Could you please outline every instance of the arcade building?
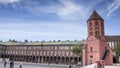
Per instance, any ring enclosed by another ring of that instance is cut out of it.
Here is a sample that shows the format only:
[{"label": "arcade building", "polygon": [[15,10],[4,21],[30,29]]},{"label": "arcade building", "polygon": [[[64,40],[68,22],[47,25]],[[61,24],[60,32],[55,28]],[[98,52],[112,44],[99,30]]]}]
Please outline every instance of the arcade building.
[{"label": "arcade building", "polygon": [[[88,35],[86,41],[54,41],[50,41],[44,42],[46,41],[40,42],[39,41],[33,42],[27,42],[29,41],[23,42],[10,41],[6,42],[0,42],[0,58],[8,58],[10,60],[26,62],[43,63],[48,63],[65,64],[76,64],[78,62],[82,62],[83,66],[87,65],[90,62],[88,61],[92,61],[92,63],[96,62],[96,60],[105,60],[105,64],[108,65],[110,65],[117,62],[117,63],[119,62],[118,59],[113,51],[114,48],[119,44],[120,44],[120,36],[106,36],[104,32],[104,21],[100,15],[95,11],[94,11],[87,21]],[[76,43],[80,43],[84,44],[82,53],[83,51],[82,57],[80,57],[80,55],[76,55],[72,53],[72,50],[75,44],[78,44]],[[114,62],[113,60],[114,58]],[[82,58],[82,61],[81,59]]]},{"label": "arcade building", "polygon": [[79,43],[79,42],[83,44],[83,42],[81,41],[55,41],[53,42],[10,42],[2,43],[0,46],[0,57],[3,58],[9,58],[9,60],[18,61],[27,62],[42,63],[48,63],[63,64],[75,64],[80,61],[80,57],[81,59],[80,55],[74,55],[72,52],[73,46],[78,43]]}]

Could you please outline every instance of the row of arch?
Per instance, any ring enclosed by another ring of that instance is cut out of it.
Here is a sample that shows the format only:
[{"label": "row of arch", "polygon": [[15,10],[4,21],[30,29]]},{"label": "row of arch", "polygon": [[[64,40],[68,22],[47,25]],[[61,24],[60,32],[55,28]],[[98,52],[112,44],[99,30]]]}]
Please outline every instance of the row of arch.
[{"label": "row of arch", "polygon": [[9,60],[17,61],[28,62],[41,63],[47,63],[60,64],[78,64],[76,63],[81,61],[81,57],[67,57],[53,56],[34,56],[20,55],[4,55],[6,56],[2,55],[2,57],[9,58]]}]

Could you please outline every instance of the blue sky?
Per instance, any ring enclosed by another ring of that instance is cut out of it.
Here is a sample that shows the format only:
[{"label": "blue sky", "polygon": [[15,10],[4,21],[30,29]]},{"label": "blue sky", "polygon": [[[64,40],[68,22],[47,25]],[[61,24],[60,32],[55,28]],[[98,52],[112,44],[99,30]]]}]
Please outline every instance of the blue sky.
[{"label": "blue sky", "polygon": [[0,40],[6,41],[10,39],[14,39],[16,40],[23,41],[26,39],[33,41],[40,40],[38,41],[47,40],[45,41],[54,40],[79,40],[86,39],[87,35],[87,21],[92,12],[95,10],[98,12],[105,21],[104,20],[105,28],[105,34],[108,35],[120,35],[120,30],[119,32],[120,26],[119,28],[120,22],[120,0],[0,0]]}]

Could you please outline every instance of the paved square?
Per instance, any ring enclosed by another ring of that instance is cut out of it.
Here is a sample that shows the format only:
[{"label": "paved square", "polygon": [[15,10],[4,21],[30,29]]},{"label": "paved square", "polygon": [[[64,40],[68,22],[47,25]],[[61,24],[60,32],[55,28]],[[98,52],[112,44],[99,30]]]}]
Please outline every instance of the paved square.
[{"label": "paved square", "polygon": [[[47,65],[49,64],[45,64],[33,63],[23,63],[22,66],[22,68],[69,68],[69,65],[65,65],[55,64],[51,64]],[[19,62],[15,62],[14,67],[15,68],[19,68],[20,63]],[[4,63],[2,62],[0,62],[0,68],[4,68]],[[6,68],[10,68],[10,65],[8,61],[6,67]],[[80,66],[74,66],[71,68],[80,68]]]}]

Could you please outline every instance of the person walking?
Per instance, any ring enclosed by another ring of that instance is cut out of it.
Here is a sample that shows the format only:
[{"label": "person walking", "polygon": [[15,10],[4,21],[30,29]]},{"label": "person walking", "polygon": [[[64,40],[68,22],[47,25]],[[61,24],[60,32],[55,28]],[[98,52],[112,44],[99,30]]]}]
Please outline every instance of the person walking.
[{"label": "person walking", "polygon": [[4,68],[6,68],[6,65],[7,63],[5,59],[4,64]]},{"label": "person walking", "polygon": [[12,68],[12,61],[10,61],[10,68]]},{"label": "person walking", "polygon": [[14,61],[12,61],[12,68],[14,68]]},{"label": "person walking", "polygon": [[70,66],[69,64],[69,68],[72,68],[71,64]]},{"label": "person walking", "polygon": [[14,68],[14,62],[12,60],[10,63],[10,68]]},{"label": "person walking", "polygon": [[22,68],[22,63],[20,63],[19,68]]}]

